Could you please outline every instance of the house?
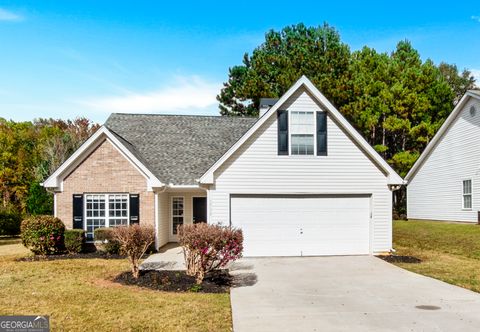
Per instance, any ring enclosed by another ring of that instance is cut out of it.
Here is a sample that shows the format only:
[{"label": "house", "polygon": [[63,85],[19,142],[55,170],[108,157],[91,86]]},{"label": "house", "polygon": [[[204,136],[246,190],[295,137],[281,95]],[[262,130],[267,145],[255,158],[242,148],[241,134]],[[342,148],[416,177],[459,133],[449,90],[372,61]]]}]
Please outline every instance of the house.
[{"label": "house", "polygon": [[56,171],[44,182],[44,186],[55,192],[55,215],[64,221],[68,227],[84,228],[91,240],[94,228],[138,223],[155,226],[157,248],[177,239],[177,225],[200,222],[217,223],[241,228],[244,233],[244,256],[286,256],[371,254],[387,252],[392,248],[392,191],[404,182],[306,77],[301,77],[279,100],[264,100],[260,118],[242,118],[207,116],[112,114],[103,126],[91,137]]},{"label": "house", "polygon": [[479,222],[480,197],[480,90],[470,90],[465,94],[425,149],[420,157],[406,176],[407,186],[407,218],[412,219],[422,219],[448,221]]}]

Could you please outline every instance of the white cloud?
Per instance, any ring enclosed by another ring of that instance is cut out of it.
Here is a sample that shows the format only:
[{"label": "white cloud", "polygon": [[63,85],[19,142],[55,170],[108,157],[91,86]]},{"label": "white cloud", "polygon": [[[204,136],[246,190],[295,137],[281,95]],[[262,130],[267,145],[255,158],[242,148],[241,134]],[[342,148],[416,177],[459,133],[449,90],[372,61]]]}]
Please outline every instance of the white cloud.
[{"label": "white cloud", "polygon": [[0,8],[0,21],[21,21],[25,18],[24,17],[20,15],[10,11]]},{"label": "white cloud", "polygon": [[476,21],[480,22],[480,16],[472,15],[471,18],[472,19]]},{"label": "white cloud", "polygon": [[471,69],[470,71],[472,75],[475,79],[476,81],[476,85],[480,87],[480,69]]},{"label": "white cloud", "polygon": [[150,113],[173,113],[183,111],[190,113],[200,113],[213,108],[217,104],[216,97],[220,90],[222,83],[210,82],[198,76],[180,76],[174,78],[169,85],[159,89],[145,92],[128,93],[121,95],[92,98],[80,103],[91,108],[108,112]]}]

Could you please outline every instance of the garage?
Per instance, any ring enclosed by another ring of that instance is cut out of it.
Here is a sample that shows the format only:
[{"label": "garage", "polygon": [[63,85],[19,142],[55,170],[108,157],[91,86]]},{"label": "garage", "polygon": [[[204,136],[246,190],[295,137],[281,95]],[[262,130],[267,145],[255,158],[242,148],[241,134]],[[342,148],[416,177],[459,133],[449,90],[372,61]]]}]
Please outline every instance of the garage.
[{"label": "garage", "polygon": [[370,195],[231,195],[231,226],[242,228],[244,236],[244,256],[304,256],[327,255],[358,255],[370,253]]}]

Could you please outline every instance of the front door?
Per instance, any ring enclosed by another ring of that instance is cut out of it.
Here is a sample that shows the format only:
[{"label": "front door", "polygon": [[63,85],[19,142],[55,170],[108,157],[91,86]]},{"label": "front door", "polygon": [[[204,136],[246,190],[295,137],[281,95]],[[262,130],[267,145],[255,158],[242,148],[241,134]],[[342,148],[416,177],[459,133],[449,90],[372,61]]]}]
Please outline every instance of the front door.
[{"label": "front door", "polygon": [[207,201],[206,197],[193,197],[193,210],[192,215],[193,223],[207,222]]}]

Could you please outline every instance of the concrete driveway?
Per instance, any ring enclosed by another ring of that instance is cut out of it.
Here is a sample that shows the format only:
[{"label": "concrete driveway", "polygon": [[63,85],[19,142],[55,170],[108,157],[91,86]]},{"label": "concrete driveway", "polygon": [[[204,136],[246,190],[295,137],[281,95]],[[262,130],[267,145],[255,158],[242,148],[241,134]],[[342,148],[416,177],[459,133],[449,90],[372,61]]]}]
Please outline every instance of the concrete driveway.
[{"label": "concrete driveway", "polygon": [[272,258],[243,259],[233,265],[232,274],[236,274],[240,285],[232,289],[231,296],[234,332],[272,331],[468,331],[480,331],[480,295],[476,293],[429,278],[418,275],[396,267],[377,258],[368,256],[342,256],[344,257]]}]

